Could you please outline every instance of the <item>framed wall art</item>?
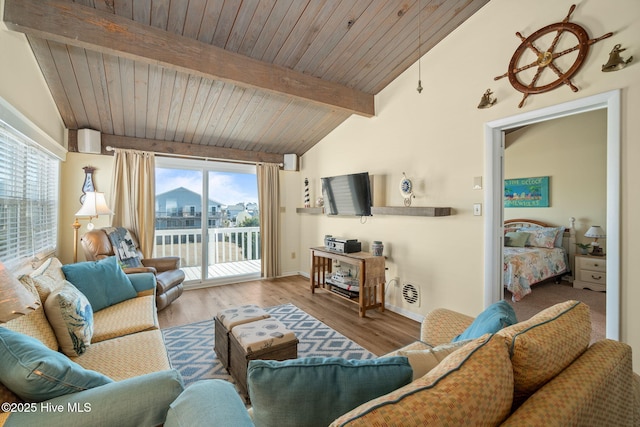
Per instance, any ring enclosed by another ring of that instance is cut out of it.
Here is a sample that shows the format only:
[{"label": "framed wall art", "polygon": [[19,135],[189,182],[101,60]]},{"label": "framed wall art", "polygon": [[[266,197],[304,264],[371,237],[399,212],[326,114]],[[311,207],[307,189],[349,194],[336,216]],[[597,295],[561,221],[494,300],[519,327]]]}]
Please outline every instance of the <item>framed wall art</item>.
[{"label": "framed wall art", "polygon": [[504,208],[515,207],[549,207],[549,176],[537,177],[510,179],[504,179]]}]

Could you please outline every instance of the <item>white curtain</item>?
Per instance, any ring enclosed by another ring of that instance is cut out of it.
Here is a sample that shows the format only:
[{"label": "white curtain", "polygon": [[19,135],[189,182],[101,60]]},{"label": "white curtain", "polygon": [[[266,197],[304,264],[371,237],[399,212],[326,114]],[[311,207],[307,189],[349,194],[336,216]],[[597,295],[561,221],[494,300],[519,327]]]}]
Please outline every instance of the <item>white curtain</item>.
[{"label": "white curtain", "polygon": [[132,150],[115,149],[115,157],[111,195],[111,206],[114,213],[112,221],[112,226],[121,226],[134,232],[138,238],[141,250],[145,258],[151,257],[153,251],[155,227],[155,153]]},{"label": "white curtain", "polygon": [[278,277],[280,273],[279,239],[280,233],[279,206],[279,165],[275,164],[258,164],[257,169],[258,192],[260,215],[261,239],[261,254],[262,276],[266,278]]}]

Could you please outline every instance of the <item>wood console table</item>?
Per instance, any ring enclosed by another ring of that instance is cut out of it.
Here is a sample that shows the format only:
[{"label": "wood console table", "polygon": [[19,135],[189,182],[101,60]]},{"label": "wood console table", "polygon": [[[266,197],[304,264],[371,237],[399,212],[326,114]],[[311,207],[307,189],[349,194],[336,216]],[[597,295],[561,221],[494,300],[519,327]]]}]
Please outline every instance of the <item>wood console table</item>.
[{"label": "wood console table", "polygon": [[326,278],[330,277],[332,270],[332,260],[334,260],[358,267],[359,273],[359,293],[357,297],[351,298],[335,293],[338,296],[359,304],[359,317],[365,317],[367,309],[378,308],[382,312],[384,311],[385,281],[385,258],[381,256],[374,256],[367,252],[345,253],[340,253],[320,247],[310,248],[311,258],[310,285],[311,292],[315,294],[315,289],[320,287],[329,289],[332,285],[326,283]]}]

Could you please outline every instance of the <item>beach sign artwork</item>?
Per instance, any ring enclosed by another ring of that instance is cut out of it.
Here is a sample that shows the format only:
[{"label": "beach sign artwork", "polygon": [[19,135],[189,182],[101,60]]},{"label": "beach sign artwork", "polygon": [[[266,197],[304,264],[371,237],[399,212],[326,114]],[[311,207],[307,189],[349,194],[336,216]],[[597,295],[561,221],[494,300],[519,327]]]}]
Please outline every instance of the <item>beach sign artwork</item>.
[{"label": "beach sign artwork", "polygon": [[504,207],[549,207],[549,176],[543,177],[536,177],[512,179],[504,179]]}]

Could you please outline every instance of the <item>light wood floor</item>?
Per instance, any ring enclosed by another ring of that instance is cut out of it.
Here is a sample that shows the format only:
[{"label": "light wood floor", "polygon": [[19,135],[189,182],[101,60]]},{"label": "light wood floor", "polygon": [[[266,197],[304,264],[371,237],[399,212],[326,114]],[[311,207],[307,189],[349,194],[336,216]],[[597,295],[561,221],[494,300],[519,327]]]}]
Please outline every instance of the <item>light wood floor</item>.
[{"label": "light wood floor", "polygon": [[415,341],[419,335],[419,323],[388,310],[382,313],[376,309],[368,310],[365,318],[359,318],[357,305],[322,289],[316,290],[316,294],[311,294],[308,280],[302,276],[291,276],[269,280],[261,280],[185,291],[180,298],[158,313],[160,327],[164,328],[196,322],[213,318],[218,311],[234,306],[245,304],[256,304],[262,307],[268,307],[287,303],[291,303],[357,343],[366,349],[377,355],[382,355]]}]

